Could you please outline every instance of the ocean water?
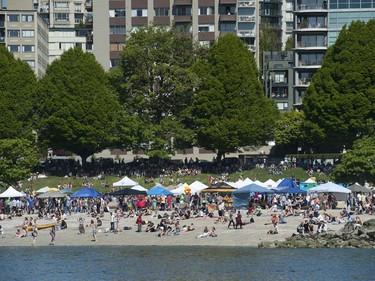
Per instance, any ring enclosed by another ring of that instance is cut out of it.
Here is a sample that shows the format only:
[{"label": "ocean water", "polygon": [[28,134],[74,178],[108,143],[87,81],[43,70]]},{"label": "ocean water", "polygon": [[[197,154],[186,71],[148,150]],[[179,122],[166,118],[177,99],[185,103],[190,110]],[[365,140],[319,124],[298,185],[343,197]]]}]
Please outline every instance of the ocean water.
[{"label": "ocean water", "polygon": [[207,247],[165,246],[161,247],[143,246],[110,247],[106,246],[68,247],[50,246],[52,247],[0,247],[0,280],[12,281],[21,280],[72,280],[76,281],[95,280],[266,280],[314,280],[362,280],[366,281],[375,280],[375,250],[371,249],[263,249],[240,247]]}]

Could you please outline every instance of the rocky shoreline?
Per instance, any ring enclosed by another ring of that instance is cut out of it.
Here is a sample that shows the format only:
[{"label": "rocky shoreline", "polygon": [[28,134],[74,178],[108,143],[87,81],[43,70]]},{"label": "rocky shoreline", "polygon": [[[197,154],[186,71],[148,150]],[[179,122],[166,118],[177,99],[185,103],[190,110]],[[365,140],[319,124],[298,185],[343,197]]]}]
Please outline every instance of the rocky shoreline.
[{"label": "rocky shoreline", "polygon": [[302,235],[296,234],[285,239],[285,241],[263,241],[258,244],[258,248],[375,248],[375,219],[371,219],[364,222],[362,226],[354,225],[354,223],[348,222],[344,225],[342,229],[338,231],[331,231],[324,233],[309,235]]}]

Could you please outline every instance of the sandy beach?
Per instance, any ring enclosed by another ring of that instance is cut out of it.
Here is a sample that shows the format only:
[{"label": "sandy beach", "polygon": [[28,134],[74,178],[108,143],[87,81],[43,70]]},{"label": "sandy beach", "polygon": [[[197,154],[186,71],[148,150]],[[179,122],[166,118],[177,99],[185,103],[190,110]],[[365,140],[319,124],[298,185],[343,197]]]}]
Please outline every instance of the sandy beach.
[{"label": "sandy beach", "polygon": [[[159,232],[149,233],[145,232],[146,226],[143,226],[141,233],[137,233],[136,218],[121,218],[119,226],[120,231],[118,234],[105,232],[110,226],[110,216],[107,212],[102,219],[103,225],[98,227],[97,242],[93,241],[91,228],[87,226],[85,235],[78,235],[78,219],[81,215],[85,220],[85,225],[89,225],[91,217],[86,214],[73,214],[67,217],[68,228],[63,230],[56,231],[56,237],[55,246],[76,246],[99,245],[111,246],[122,245],[145,245],[149,246],[153,245],[158,246],[169,245],[200,246],[234,246],[257,247],[259,242],[264,241],[273,241],[277,240],[282,241],[296,232],[296,228],[303,219],[302,216],[286,217],[287,224],[279,224],[279,233],[274,235],[266,234],[271,228],[270,224],[272,213],[266,211],[259,217],[255,217],[254,223],[244,225],[242,229],[227,229],[227,223],[219,223],[216,218],[191,218],[187,220],[181,220],[181,226],[195,224],[195,231],[182,231],[178,236],[166,236],[158,237]],[[32,246],[33,239],[30,232],[27,237],[19,238],[14,237],[17,226],[21,225],[25,217],[19,217],[8,220],[0,221],[0,225],[4,228],[4,233],[1,237],[0,242],[0,246]],[[43,230],[39,230],[39,234],[36,240],[36,246],[48,246],[51,240],[48,228]],[[209,228],[215,227],[218,237],[196,238],[202,233],[205,226]],[[328,231],[339,231],[343,226],[343,224],[328,224]],[[161,220],[156,217],[144,216],[143,219],[147,221],[151,221],[156,224]],[[248,223],[250,218],[246,216],[246,211],[242,209],[243,221]],[[41,219],[37,221],[37,225],[54,222],[53,221]],[[369,220],[373,216],[365,215],[360,215],[363,221]],[[340,210],[330,210],[330,213],[337,215]],[[123,230],[124,226],[132,227],[132,230]],[[31,217],[36,217],[36,215],[31,215]]]}]

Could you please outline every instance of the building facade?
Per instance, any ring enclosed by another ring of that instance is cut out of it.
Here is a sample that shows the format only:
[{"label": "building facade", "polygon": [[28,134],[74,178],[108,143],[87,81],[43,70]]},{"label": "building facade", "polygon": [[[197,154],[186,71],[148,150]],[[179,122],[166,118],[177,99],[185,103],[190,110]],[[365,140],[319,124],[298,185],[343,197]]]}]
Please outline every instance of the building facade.
[{"label": "building facade", "polygon": [[[99,0],[93,0],[93,10],[94,26],[93,30],[94,38],[100,37],[99,43],[95,38],[95,44],[94,53],[98,61],[101,61],[105,68],[112,68],[118,66],[120,59],[120,54],[123,49],[127,37],[134,31],[149,24],[161,26],[172,26],[189,32],[193,40],[202,44],[209,44],[228,32],[236,33],[249,47],[254,54],[257,61],[260,59],[257,53],[259,42],[258,38],[259,34],[259,1],[243,0],[111,0],[107,1]],[[105,63],[108,58],[105,50],[109,50],[109,64]],[[96,24],[98,18],[100,23]]]},{"label": "building facade", "polygon": [[280,112],[284,112],[291,111],[293,108],[294,99],[293,96],[293,52],[278,51],[274,52],[263,52],[264,71],[263,75],[264,79],[264,87],[266,94],[266,96],[274,100],[276,105]]},{"label": "building facade", "polygon": [[25,1],[21,0],[12,2],[8,0],[8,2],[2,2],[2,8],[0,11],[0,44],[4,44],[8,49],[9,51],[13,53],[15,58],[21,59],[23,61],[27,62],[34,71],[37,76],[44,76],[48,63],[48,26],[36,11],[32,10],[32,1]]},{"label": "building facade", "polygon": [[294,44],[294,102],[296,107],[301,106],[306,89],[310,85],[312,77],[317,71],[321,67],[327,48],[335,43],[339,33],[344,25],[350,25],[352,21],[359,20],[366,22],[371,19],[375,18],[375,0],[294,0],[294,28],[293,32]]}]

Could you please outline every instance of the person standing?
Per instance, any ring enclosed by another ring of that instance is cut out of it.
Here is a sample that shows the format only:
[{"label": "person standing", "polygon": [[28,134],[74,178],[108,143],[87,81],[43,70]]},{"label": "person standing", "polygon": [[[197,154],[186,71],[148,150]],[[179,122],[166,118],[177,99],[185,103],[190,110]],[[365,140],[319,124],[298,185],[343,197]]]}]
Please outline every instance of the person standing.
[{"label": "person standing", "polygon": [[138,226],[138,228],[137,232],[141,232],[142,230],[142,217],[141,212],[137,218],[136,222]]},{"label": "person standing", "polygon": [[38,235],[38,230],[36,226],[37,225],[33,225],[32,235],[33,239],[32,245],[35,246],[36,242],[36,239]]},{"label": "person standing", "polygon": [[91,221],[90,225],[92,229],[92,235],[94,240],[92,241],[96,242],[97,240],[97,235],[96,237],[97,231],[97,226],[94,220],[92,218]]},{"label": "person standing", "polygon": [[50,231],[51,241],[49,245],[54,245],[56,237],[56,230],[54,226],[53,226]]},{"label": "person standing", "polygon": [[116,217],[114,213],[112,212],[110,212],[110,231],[113,232],[115,231],[115,221]]},{"label": "person standing", "polygon": [[236,217],[236,224],[235,228],[237,229],[238,227],[239,225],[241,230],[242,228],[242,216],[239,210]]}]

